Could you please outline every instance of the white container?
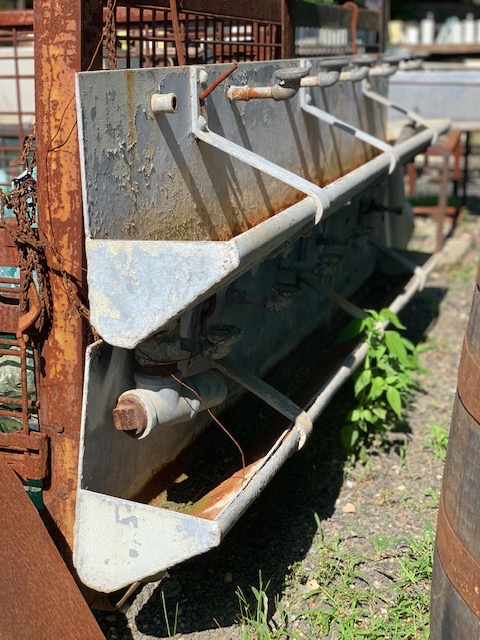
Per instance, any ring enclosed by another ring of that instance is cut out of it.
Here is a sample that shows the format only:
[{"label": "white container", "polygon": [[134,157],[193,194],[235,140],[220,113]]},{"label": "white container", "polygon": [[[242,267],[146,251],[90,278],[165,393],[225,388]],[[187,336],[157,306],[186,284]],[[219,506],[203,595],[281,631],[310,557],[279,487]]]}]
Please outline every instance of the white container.
[{"label": "white container", "polygon": [[419,45],[419,40],[420,31],[418,25],[407,25],[405,29],[405,44],[410,45]]},{"label": "white container", "polygon": [[473,14],[469,13],[466,18],[463,22],[463,42],[466,44],[474,44],[476,40],[476,26]]},{"label": "white container", "polygon": [[455,45],[462,44],[463,37],[463,33],[462,22],[458,21],[459,22],[455,22],[452,24],[451,35],[451,41],[450,39],[451,44]]},{"label": "white container", "polygon": [[434,41],[435,37],[435,22],[433,13],[429,12],[426,17],[420,23],[420,37],[422,45],[432,45]]}]

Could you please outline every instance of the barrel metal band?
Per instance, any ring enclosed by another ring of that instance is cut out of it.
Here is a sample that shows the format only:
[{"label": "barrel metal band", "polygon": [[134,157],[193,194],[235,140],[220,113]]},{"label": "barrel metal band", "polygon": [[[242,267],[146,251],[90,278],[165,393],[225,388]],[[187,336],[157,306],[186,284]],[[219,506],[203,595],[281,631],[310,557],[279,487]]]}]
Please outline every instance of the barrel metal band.
[{"label": "barrel metal band", "polygon": [[461,542],[452,528],[445,512],[442,495],[440,500],[436,541],[438,555],[444,570],[452,585],[475,615],[480,618],[480,565]]},{"label": "barrel metal band", "polygon": [[470,415],[474,418],[477,423],[480,423],[480,404],[479,399],[480,377],[480,365],[475,359],[470,351],[468,337],[465,335],[460,365],[458,373],[458,393],[463,405]]}]

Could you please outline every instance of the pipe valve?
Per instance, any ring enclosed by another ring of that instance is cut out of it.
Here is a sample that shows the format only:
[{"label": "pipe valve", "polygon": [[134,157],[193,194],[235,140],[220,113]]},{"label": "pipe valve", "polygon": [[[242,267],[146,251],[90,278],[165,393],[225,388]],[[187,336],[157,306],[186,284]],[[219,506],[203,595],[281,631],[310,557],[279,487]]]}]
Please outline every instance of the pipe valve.
[{"label": "pipe valve", "polygon": [[309,68],[305,67],[292,67],[277,70],[274,75],[276,82],[274,85],[266,87],[234,86],[230,86],[227,91],[227,98],[231,101],[247,101],[253,99],[272,99],[277,101],[288,100],[295,96],[300,88],[301,80],[309,74]]}]

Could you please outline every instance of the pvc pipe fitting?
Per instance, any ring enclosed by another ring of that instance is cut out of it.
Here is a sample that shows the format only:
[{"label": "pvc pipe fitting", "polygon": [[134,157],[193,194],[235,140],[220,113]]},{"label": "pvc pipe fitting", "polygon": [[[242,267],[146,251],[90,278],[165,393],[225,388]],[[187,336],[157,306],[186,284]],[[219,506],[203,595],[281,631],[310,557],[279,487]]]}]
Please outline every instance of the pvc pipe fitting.
[{"label": "pvc pipe fitting", "polygon": [[176,113],[178,106],[178,102],[177,97],[175,93],[162,94],[158,93],[154,93],[151,97],[150,105],[153,113],[155,114],[166,113]]},{"label": "pvc pipe fitting", "polygon": [[141,387],[124,392],[119,398],[113,413],[114,426],[117,430],[126,431],[138,439],[142,439],[149,435],[153,429],[163,429],[192,420],[198,413],[208,408],[214,407],[222,403],[227,397],[228,387],[224,378],[217,370],[210,370],[184,379],[180,382],[168,376],[163,377],[149,376],[139,373],[135,377],[137,382]]}]

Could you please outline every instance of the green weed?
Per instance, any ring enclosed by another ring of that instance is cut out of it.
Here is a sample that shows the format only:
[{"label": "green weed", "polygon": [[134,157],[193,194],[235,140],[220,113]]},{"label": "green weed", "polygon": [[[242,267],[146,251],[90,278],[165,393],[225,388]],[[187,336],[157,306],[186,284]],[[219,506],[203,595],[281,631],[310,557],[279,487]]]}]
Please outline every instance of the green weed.
[{"label": "green weed", "polygon": [[366,463],[368,447],[374,444],[384,444],[387,430],[399,423],[414,391],[418,386],[412,374],[419,372],[418,355],[416,347],[396,330],[383,330],[383,324],[388,321],[397,329],[401,330],[405,329],[395,314],[387,308],[379,312],[372,310],[368,311],[369,316],[362,320],[356,320],[351,323],[344,334],[349,338],[356,334],[362,334],[368,348],[363,368],[354,375],[354,392],[357,406],[348,414],[349,422],[341,429],[341,436],[344,447],[349,453],[352,461],[359,459]]},{"label": "green weed", "polygon": [[169,616],[168,616],[164,593],[162,589],[161,595],[162,599],[162,604],[165,622],[167,630],[168,637],[172,637],[176,635],[177,629],[178,618],[179,610],[179,605],[177,601],[176,605],[172,627],[170,624]]},{"label": "green weed", "polygon": [[242,592],[238,592],[240,604],[243,640],[276,640],[280,638],[309,639],[327,638],[334,640],[377,638],[404,640],[428,638],[429,614],[429,590],[433,560],[434,534],[428,521],[421,539],[402,538],[379,535],[367,541],[360,536],[344,540],[337,536],[327,538],[319,531],[315,548],[317,570],[304,585],[291,584],[284,600],[288,605],[276,598],[272,617],[268,615],[268,585],[252,589],[256,605],[251,608]]},{"label": "green weed", "polygon": [[441,460],[444,460],[446,455],[448,444],[449,438],[449,434],[447,430],[443,427],[437,424],[431,425],[430,435],[429,439],[425,441],[426,446],[430,447],[433,452],[435,457]]}]

